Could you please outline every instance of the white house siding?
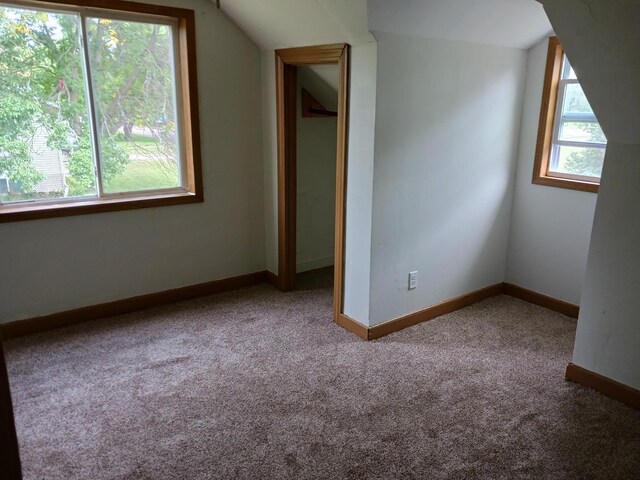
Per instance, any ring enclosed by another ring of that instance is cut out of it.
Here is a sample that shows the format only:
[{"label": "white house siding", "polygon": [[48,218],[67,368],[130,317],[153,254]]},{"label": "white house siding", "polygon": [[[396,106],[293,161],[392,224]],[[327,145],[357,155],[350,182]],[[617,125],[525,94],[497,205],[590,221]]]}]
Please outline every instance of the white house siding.
[{"label": "white house siding", "polygon": [[57,192],[65,192],[65,178],[66,174],[61,151],[50,149],[47,145],[48,134],[44,128],[38,128],[35,133],[31,143],[31,149],[33,164],[36,169],[46,176],[40,183],[38,183],[35,190],[42,193]]}]

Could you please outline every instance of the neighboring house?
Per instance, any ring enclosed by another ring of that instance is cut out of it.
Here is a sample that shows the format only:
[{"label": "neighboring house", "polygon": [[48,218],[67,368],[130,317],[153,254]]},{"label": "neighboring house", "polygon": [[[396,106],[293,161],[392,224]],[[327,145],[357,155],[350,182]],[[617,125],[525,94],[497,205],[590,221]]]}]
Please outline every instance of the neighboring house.
[{"label": "neighboring house", "polygon": [[[34,191],[38,193],[46,194],[60,192],[67,193],[68,187],[66,183],[66,179],[68,172],[64,162],[64,153],[60,150],[52,150],[47,144],[48,137],[45,127],[38,127],[29,144],[33,165],[38,171],[44,175],[44,179],[37,184]],[[20,186],[12,181],[5,173],[0,176],[0,194],[4,195],[10,192],[20,192]]]},{"label": "neighboring house", "polygon": [[64,156],[62,150],[53,150],[47,146],[48,135],[46,131],[43,127],[39,127],[33,137],[30,146],[34,167],[46,177],[36,185],[35,191],[40,193],[65,192],[68,188],[66,184],[65,179],[68,174],[67,170],[64,164]]}]

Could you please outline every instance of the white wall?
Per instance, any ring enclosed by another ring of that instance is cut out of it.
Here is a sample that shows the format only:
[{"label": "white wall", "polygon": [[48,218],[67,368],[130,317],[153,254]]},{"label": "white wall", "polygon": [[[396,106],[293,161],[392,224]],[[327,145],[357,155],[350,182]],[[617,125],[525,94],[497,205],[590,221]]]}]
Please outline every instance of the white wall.
[{"label": "white wall", "polygon": [[610,142],[607,148],[595,217],[573,359],[573,363],[640,390],[640,217],[638,210],[640,203],[640,145],[623,145]]},{"label": "white wall", "polygon": [[[332,265],[334,261],[335,231],[336,157],[337,149],[337,117],[302,117],[302,88],[304,88],[328,110],[337,111],[337,92],[309,67],[298,67],[297,111],[296,174],[297,178],[296,195],[296,272],[302,272]],[[337,85],[338,71],[337,65],[323,66],[322,71],[332,77]]]},{"label": "white wall", "polygon": [[[370,323],[374,325],[424,308],[439,302],[504,280],[512,195],[513,175],[516,158],[526,60],[526,52],[522,50],[391,34],[374,33],[378,41],[377,90],[370,314]],[[419,270],[418,289],[407,291],[407,274],[413,270]]]},{"label": "white wall", "polygon": [[0,321],[7,322],[149,293],[264,270],[265,260],[263,199],[260,55],[258,48],[223,14],[209,2],[190,0],[157,3],[195,9],[196,22],[200,118],[205,203],[199,204],[0,224],[3,254],[0,281]]},{"label": "white wall", "polygon": [[580,304],[581,289],[586,267],[589,243],[597,194],[532,184],[532,178],[548,43],[548,38],[544,40],[529,50],[524,96],[519,150],[511,222],[506,281],[510,283],[576,304]]},{"label": "white wall", "polygon": [[573,363],[636,389],[640,389],[640,266],[640,216],[637,211],[640,200],[640,113],[640,56],[636,53],[640,39],[640,7],[636,0],[612,0],[605,2],[594,0],[543,0],[544,6],[608,139],[607,149],[595,214],[576,336]]},{"label": "white wall", "polygon": [[372,215],[373,201],[374,144],[375,135],[377,68],[377,43],[352,47],[351,58],[349,134],[347,168],[344,277],[344,314],[365,325],[369,325]]},{"label": "white wall", "polygon": [[277,143],[276,85],[275,54],[274,49],[261,52],[262,113],[263,170],[264,205],[266,264],[266,269],[273,273],[278,274],[278,201],[277,178],[278,174]]}]

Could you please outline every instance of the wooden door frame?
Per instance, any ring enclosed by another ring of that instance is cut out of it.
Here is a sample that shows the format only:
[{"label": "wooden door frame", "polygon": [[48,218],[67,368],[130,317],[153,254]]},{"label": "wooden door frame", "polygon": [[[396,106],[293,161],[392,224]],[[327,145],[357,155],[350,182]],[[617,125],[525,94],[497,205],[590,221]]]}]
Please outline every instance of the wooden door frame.
[{"label": "wooden door frame", "polygon": [[337,132],[335,228],[334,271],[334,317],[336,321],[343,308],[344,244],[346,201],[346,181],[349,92],[349,58],[350,46],[346,44],[327,45],[293,48],[276,50],[276,82],[278,177],[278,285],[281,290],[286,291],[293,289],[295,284],[296,264],[296,109],[297,91],[296,87],[298,66],[325,64],[338,64],[339,74]]},{"label": "wooden door frame", "polygon": [[16,432],[14,415],[9,383],[1,335],[0,338],[0,446],[0,465],[2,465],[5,476],[1,477],[10,480],[18,480],[22,479],[18,442]]}]

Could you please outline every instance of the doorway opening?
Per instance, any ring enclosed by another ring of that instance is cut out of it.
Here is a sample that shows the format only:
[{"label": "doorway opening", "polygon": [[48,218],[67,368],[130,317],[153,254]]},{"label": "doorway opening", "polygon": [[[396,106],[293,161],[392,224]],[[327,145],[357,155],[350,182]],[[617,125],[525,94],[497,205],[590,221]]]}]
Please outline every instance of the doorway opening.
[{"label": "doorway opening", "polygon": [[[298,104],[302,110],[302,98],[298,102],[299,90],[299,67],[336,65],[338,77],[336,109],[326,108],[316,99],[316,103],[307,100],[309,113],[329,117],[328,112],[335,112],[336,123],[335,162],[335,191],[333,264],[334,320],[337,321],[343,306],[344,247],[347,139],[349,61],[349,46],[344,44],[318,46],[276,50],[277,124],[278,142],[278,287],[286,292],[295,288],[297,260],[297,243],[298,180],[297,176],[298,164],[297,138]],[[304,209],[310,205],[299,205]],[[301,76],[308,76],[307,70]]]}]

